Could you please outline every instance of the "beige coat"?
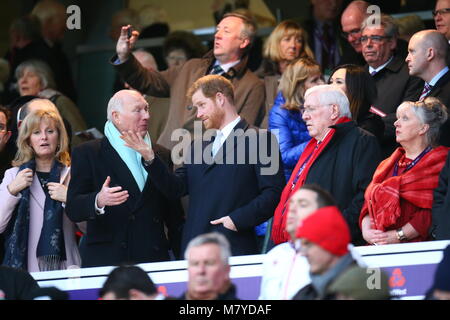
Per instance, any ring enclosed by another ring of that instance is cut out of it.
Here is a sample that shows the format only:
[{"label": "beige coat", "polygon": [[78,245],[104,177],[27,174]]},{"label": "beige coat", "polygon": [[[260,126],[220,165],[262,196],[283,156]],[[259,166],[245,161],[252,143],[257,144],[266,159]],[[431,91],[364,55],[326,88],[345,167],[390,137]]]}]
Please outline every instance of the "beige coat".
[{"label": "beige coat", "polygon": [[[173,68],[160,72],[148,70],[142,67],[132,55],[124,63],[114,65],[125,81],[142,93],[157,97],[170,97],[169,113],[166,126],[158,140],[159,144],[169,149],[176,145],[178,141],[171,141],[172,132],[176,129],[183,128],[188,130],[192,135],[196,116],[196,109],[191,107],[191,102],[187,99],[186,94],[191,85],[197,80],[208,73],[214,61],[214,57],[210,51],[205,57],[198,59],[191,59],[182,66]],[[246,58],[243,58],[239,64],[229,70],[225,76],[231,80],[235,88],[235,104],[238,112],[249,124],[259,125],[265,113],[264,106],[265,97],[264,84],[256,75],[246,68]],[[112,58],[113,63],[118,56]]]}]

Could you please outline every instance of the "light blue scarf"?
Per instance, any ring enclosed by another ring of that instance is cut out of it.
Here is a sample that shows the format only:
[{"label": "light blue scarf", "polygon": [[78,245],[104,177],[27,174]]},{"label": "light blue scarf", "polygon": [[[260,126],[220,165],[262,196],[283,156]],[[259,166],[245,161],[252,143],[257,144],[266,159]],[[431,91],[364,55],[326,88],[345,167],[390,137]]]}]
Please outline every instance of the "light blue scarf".
[{"label": "light blue scarf", "polygon": [[[111,121],[107,121],[105,125],[104,131],[105,135],[112,146],[117,152],[121,158],[125,163],[132,174],[140,190],[142,191],[145,185],[147,179],[148,173],[144,168],[141,161],[142,156],[137,152],[130,148],[125,146],[125,142],[120,138],[121,134],[115,126]],[[144,138],[144,140],[151,148],[151,142],[149,134],[147,133]]]}]

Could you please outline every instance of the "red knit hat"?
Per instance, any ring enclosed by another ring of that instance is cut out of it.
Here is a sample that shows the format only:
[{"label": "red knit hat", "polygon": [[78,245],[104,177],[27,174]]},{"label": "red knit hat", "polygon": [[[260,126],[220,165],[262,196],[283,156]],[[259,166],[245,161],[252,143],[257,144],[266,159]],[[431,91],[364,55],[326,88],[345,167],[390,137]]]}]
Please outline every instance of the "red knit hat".
[{"label": "red knit hat", "polygon": [[327,251],[337,256],[342,256],[348,253],[348,245],[351,240],[350,230],[347,224],[338,208],[334,206],[327,206],[319,209],[302,221],[296,231],[296,237],[306,239],[318,245]]}]

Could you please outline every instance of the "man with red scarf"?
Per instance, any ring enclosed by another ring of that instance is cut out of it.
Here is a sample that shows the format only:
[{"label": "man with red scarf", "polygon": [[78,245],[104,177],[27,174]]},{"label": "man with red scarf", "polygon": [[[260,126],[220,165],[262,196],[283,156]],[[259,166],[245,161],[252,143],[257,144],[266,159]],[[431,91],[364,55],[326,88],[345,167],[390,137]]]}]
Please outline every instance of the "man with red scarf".
[{"label": "man with red scarf", "polygon": [[288,200],[293,193],[305,184],[317,184],[331,193],[334,197],[350,229],[353,244],[359,245],[364,243],[358,223],[359,216],[364,200],[364,192],[371,180],[374,172],[381,159],[380,147],[375,137],[366,131],[357,127],[356,123],[352,121],[348,98],[342,90],[334,86],[328,85],[320,85],[307,90],[305,94],[305,101],[302,116],[312,138],[302,154],[284,190],[274,215],[272,234],[273,241],[277,244],[288,241],[289,237],[285,230]]}]

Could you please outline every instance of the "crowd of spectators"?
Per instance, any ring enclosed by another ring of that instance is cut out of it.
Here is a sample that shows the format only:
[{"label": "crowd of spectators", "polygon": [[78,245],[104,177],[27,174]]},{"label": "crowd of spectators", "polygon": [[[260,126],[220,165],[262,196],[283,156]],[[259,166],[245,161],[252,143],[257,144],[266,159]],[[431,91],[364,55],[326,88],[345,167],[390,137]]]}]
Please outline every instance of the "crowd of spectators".
[{"label": "crowd of spectators", "polygon": [[[260,48],[257,19],[249,10],[249,1],[236,1],[221,8],[217,0],[213,8],[217,24],[211,49],[189,31],[171,31],[161,8],[150,6],[139,12],[127,9],[114,15],[110,35],[116,43],[116,54],[108,61],[117,74],[114,92],[104,109],[105,123],[102,139],[87,135],[87,124],[76,104],[77,98],[68,62],[59,44],[63,38],[65,7],[55,0],[41,0],[29,14],[16,19],[10,27],[10,48],[5,57],[9,67],[1,95],[0,120],[0,260],[0,299],[32,299],[45,295],[25,272],[62,270],[78,267],[119,266],[109,276],[99,294],[102,299],[151,299],[224,300],[237,299],[236,289],[230,278],[229,256],[265,254],[260,299],[391,299],[387,277],[382,273],[380,290],[366,290],[366,268],[353,255],[353,246],[395,244],[450,239],[450,116],[450,72],[449,68],[450,0],[437,0],[433,12],[436,29],[428,29],[415,17],[397,20],[382,11],[374,18],[369,2],[333,0],[311,0],[311,15],[304,21],[285,20],[278,23]],[[188,262],[188,289],[181,297],[165,297],[144,271],[134,264],[184,259]],[[432,299],[450,298],[448,248],[425,298]],[[159,51],[134,50],[138,40],[158,34],[166,38]],[[66,299],[63,292],[54,292],[55,296]],[[10,279],[20,279],[15,289]]]}]

